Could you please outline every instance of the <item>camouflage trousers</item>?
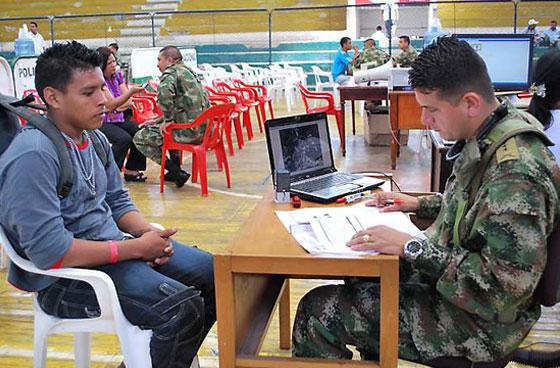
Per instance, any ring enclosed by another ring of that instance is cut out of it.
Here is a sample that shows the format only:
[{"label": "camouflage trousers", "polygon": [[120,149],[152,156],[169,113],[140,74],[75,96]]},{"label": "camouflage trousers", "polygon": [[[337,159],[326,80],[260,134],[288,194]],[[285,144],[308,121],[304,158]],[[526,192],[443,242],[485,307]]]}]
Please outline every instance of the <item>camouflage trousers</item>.
[{"label": "camouflage trousers", "polygon": [[[331,285],[319,287],[312,290],[303,297],[299,305],[293,328],[293,354],[298,357],[332,359],[352,359],[352,352],[346,345],[354,346],[364,360],[379,360],[380,284],[374,281],[360,281],[353,279],[346,281],[344,285]],[[474,361],[491,361],[499,358],[490,346],[494,343],[480,328],[470,315],[441,299],[433,287],[422,283],[400,283],[399,340],[399,356],[404,359],[419,362],[426,362],[437,357],[448,356],[465,356]]]},{"label": "camouflage trousers", "polygon": [[[160,124],[147,126],[136,133],[133,139],[134,143],[138,149],[144,156],[161,165],[161,156],[162,154],[161,150],[163,143],[163,138],[160,132]],[[198,129],[182,129],[173,131],[173,139],[177,142],[192,144],[200,144],[202,140],[202,137]]]}]

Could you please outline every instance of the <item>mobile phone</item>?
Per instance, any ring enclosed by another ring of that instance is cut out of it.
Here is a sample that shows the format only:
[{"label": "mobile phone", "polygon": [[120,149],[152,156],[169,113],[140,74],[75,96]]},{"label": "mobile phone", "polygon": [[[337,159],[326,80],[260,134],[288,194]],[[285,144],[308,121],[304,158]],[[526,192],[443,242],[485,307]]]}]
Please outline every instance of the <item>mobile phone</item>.
[{"label": "mobile phone", "polygon": [[142,88],[145,89],[149,86],[149,82],[145,82],[147,83],[142,84]]}]

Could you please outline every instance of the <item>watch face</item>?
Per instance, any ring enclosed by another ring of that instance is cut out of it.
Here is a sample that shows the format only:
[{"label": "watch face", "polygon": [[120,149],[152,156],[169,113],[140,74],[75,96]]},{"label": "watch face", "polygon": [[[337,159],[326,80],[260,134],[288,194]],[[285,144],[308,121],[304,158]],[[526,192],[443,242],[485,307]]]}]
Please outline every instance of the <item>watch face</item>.
[{"label": "watch face", "polygon": [[422,254],[422,243],[414,239],[408,242],[405,246],[404,253],[405,251],[406,255],[414,259],[415,258]]}]

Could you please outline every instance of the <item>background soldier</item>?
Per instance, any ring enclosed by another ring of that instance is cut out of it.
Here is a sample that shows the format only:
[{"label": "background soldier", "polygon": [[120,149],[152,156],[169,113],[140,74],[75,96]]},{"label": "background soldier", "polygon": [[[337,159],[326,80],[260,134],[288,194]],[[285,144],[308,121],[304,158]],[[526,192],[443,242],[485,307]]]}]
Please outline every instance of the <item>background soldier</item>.
[{"label": "background soldier", "polygon": [[[174,46],[165,46],[158,55],[158,67],[162,74],[158,88],[158,103],[163,113],[163,117],[145,123],[145,127],[135,135],[134,142],[139,150],[148,158],[161,165],[161,148],[163,144],[163,134],[167,127],[174,122],[181,123],[190,123],[204,110],[210,106],[207,94],[195,73],[183,63],[181,54],[178,48]],[[165,181],[174,181],[178,187],[182,187],[189,178],[190,174],[181,169],[178,152],[173,152],[170,159],[166,161],[167,174],[165,176]],[[173,139],[178,142],[193,144],[201,143],[205,130],[206,124],[202,124],[199,128],[173,130]]]},{"label": "background soldier", "polygon": [[395,63],[402,67],[410,67],[415,60],[416,60],[418,56],[418,52],[414,47],[410,45],[410,40],[409,36],[404,35],[399,37],[399,47],[402,51],[397,55],[394,58]]},{"label": "background soldier", "polygon": [[362,64],[371,63],[371,64],[366,67],[369,69],[375,68],[382,65],[386,63],[390,60],[390,56],[382,50],[376,48],[373,38],[369,38],[364,41],[364,47],[361,53],[357,57],[354,64],[354,69],[360,69]]}]

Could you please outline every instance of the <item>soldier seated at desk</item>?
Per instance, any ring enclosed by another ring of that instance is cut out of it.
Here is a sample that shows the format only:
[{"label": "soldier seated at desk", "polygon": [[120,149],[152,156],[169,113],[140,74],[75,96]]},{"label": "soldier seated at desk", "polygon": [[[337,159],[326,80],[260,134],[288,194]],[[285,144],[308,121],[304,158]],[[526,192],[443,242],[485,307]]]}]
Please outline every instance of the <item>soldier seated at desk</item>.
[{"label": "soldier seated at desk", "polygon": [[[473,362],[492,362],[507,356],[520,344],[540,315],[540,305],[534,293],[546,264],[548,237],[558,223],[560,183],[560,170],[547,146],[550,142],[535,118],[497,100],[484,62],[466,42],[446,36],[429,45],[412,65],[410,80],[423,111],[422,118],[425,125],[439,132],[444,139],[459,141],[452,149],[456,155],[452,174],[442,195],[417,198],[395,193],[381,193],[368,204],[383,207],[388,199],[400,198],[403,203],[384,207],[384,211],[415,211],[419,217],[435,218],[435,222],[419,238],[385,227],[373,227],[356,234],[347,245],[356,250],[373,250],[401,257],[400,278],[399,356],[404,359],[425,363],[439,357],[464,357]],[[300,301],[293,329],[293,354],[299,357],[351,359],[353,354],[346,345],[354,345],[365,360],[378,360],[379,353],[380,284],[374,280],[352,279],[341,285],[322,286],[311,291]],[[484,155],[489,143],[497,142],[520,124],[531,127],[532,131],[510,137],[492,154]],[[480,184],[469,198],[472,180],[478,176]],[[488,158],[488,165],[483,165],[482,157]]]}]

